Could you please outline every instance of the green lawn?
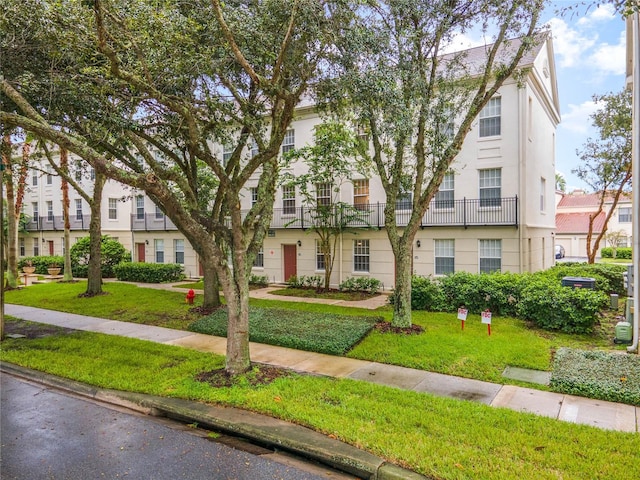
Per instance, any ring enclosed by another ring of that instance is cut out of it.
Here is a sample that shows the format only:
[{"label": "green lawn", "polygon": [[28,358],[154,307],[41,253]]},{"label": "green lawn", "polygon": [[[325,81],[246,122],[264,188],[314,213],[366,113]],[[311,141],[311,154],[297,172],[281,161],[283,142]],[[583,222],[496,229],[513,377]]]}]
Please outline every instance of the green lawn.
[{"label": "green lawn", "polygon": [[634,480],[638,478],[639,467],[640,435],[602,430],[465,401],[461,401],[350,380],[294,375],[260,387],[250,387],[240,379],[234,387],[215,388],[195,380],[197,373],[222,367],[223,357],[151,342],[87,332],[31,340],[10,338],[3,342],[0,359],[100,387],[182,398],[243,408],[304,425],[381,456],[391,461],[436,479],[599,479]]},{"label": "green lawn", "polygon": [[[491,336],[487,335],[487,329],[478,316],[469,316],[463,332],[455,314],[422,312],[414,312],[413,321],[425,328],[425,334],[412,336],[383,333],[374,330],[347,354],[352,357],[500,383],[519,383],[500,377],[506,366],[551,370],[552,351],[562,346],[586,349],[610,347],[610,342],[598,336],[582,336],[553,333],[529,328],[519,319],[493,317]],[[106,283],[103,288],[108,294],[91,298],[77,298],[85,289],[84,282],[69,284],[55,283],[35,285],[21,290],[6,292],[6,302],[138,323],[143,323],[185,330],[200,317],[190,312],[183,293],[143,288],[124,283]],[[309,311],[318,318],[324,316],[374,316],[390,320],[392,312],[389,306],[372,311],[364,309],[298,302],[250,299],[253,308],[278,308],[286,312],[276,315],[286,330],[296,328]],[[306,334],[313,343],[318,328],[307,328]],[[304,328],[298,334],[305,335]]]}]

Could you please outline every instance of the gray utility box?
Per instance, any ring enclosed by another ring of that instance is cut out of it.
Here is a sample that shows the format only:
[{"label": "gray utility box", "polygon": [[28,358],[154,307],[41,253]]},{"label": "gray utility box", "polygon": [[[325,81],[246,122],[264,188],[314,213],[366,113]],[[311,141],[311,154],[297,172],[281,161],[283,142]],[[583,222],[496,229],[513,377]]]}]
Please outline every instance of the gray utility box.
[{"label": "gray utility box", "polygon": [[596,282],[595,278],[585,277],[563,277],[561,283],[562,281],[562,286],[566,286],[576,288],[595,289]]}]

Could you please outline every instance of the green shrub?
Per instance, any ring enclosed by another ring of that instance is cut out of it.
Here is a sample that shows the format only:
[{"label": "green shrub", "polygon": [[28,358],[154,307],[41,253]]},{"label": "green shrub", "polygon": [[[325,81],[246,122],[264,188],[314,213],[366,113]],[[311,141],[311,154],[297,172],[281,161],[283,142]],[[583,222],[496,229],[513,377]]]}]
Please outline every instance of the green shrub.
[{"label": "green shrub", "polygon": [[252,274],[251,273],[249,280],[249,284],[251,285],[264,287],[268,286],[269,282],[268,277],[266,276],[260,276]]},{"label": "green shrub", "polygon": [[560,281],[564,276],[584,277],[595,278],[596,282],[596,290],[609,294],[614,293],[622,296],[626,294],[623,282],[623,273],[626,272],[626,266],[622,265],[597,263],[593,264],[581,263],[561,263],[543,272],[537,272],[534,276],[550,276]]},{"label": "green shrub", "polygon": [[370,277],[349,277],[341,283],[338,287],[340,291],[351,292],[362,292],[372,294],[376,294],[380,289],[382,284],[380,280]]},{"label": "green shrub", "polygon": [[615,402],[620,402],[640,406],[640,358],[636,355],[630,355],[597,351],[587,351],[565,348],[560,348],[555,356],[550,386],[558,392]]},{"label": "green shrub", "polygon": [[521,297],[522,290],[530,279],[531,274],[517,274],[496,272],[489,274],[473,274],[466,272],[459,272],[439,279],[444,296],[444,301],[448,311],[456,311],[459,307],[464,306],[472,313],[479,313],[487,309],[497,315],[503,315],[516,316],[517,303]]},{"label": "green shrub", "polygon": [[598,318],[599,312],[608,304],[608,297],[604,293],[594,290],[564,287],[553,278],[537,277],[530,282],[522,291],[521,298],[517,306],[518,317],[532,321],[539,327],[544,329],[561,331],[567,333],[591,333]]},{"label": "green shrub", "polygon": [[[104,234],[101,239],[101,273],[103,278],[111,278],[115,276],[115,266],[123,262],[130,261],[130,255],[121,243]],[[79,277],[87,277],[88,266],[90,255],[90,237],[88,236],[80,239],[71,247],[70,252],[74,276]]]},{"label": "green shrub", "polygon": [[149,283],[162,283],[182,280],[184,277],[183,266],[179,264],[140,263],[125,262],[115,266],[114,270],[118,280],[127,281]]},{"label": "green shrub", "polygon": [[[439,281],[431,277],[417,276],[413,276],[411,280],[411,306],[412,310],[441,311],[447,310],[447,305],[444,294],[440,285]],[[390,296],[390,303],[395,304],[395,294]]]},{"label": "green shrub", "polygon": [[[627,259],[632,260],[632,248],[628,247],[616,247],[616,254],[615,258],[620,259]],[[613,253],[613,247],[605,247],[600,250],[601,256],[603,258],[614,258]]]},{"label": "green shrub", "polygon": [[20,270],[28,263],[26,262],[31,262],[32,266],[36,268],[35,273],[37,274],[44,275],[48,274],[48,268],[50,268],[50,265],[55,264],[62,269],[64,266],[64,256],[40,256],[24,257],[19,260],[18,265],[18,269]]}]

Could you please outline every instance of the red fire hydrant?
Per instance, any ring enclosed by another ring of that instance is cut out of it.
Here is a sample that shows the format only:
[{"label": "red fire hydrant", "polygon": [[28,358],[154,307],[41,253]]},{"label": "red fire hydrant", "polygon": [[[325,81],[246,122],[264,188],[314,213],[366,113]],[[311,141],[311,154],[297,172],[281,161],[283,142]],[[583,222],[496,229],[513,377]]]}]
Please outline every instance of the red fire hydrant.
[{"label": "red fire hydrant", "polygon": [[187,294],[186,297],[186,301],[188,304],[192,304],[194,303],[195,293],[193,289],[190,289]]}]

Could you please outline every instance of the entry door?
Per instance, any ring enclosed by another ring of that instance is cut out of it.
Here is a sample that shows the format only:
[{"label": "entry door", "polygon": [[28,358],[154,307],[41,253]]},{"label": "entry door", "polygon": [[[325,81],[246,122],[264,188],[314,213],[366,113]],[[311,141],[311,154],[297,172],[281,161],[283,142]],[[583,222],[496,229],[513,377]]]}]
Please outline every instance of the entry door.
[{"label": "entry door", "polygon": [[49,240],[48,243],[48,247],[49,255],[52,256],[54,255],[54,241]]},{"label": "entry door", "polygon": [[284,269],[284,282],[288,281],[291,277],[297,275],[297,246],[294,244],[283,245]]},{"label": "entry door", "polygon": [[145,243],[136,243],[137,252],[137,256],[138,262],[144,263],[146,259],[145,254]]}]

